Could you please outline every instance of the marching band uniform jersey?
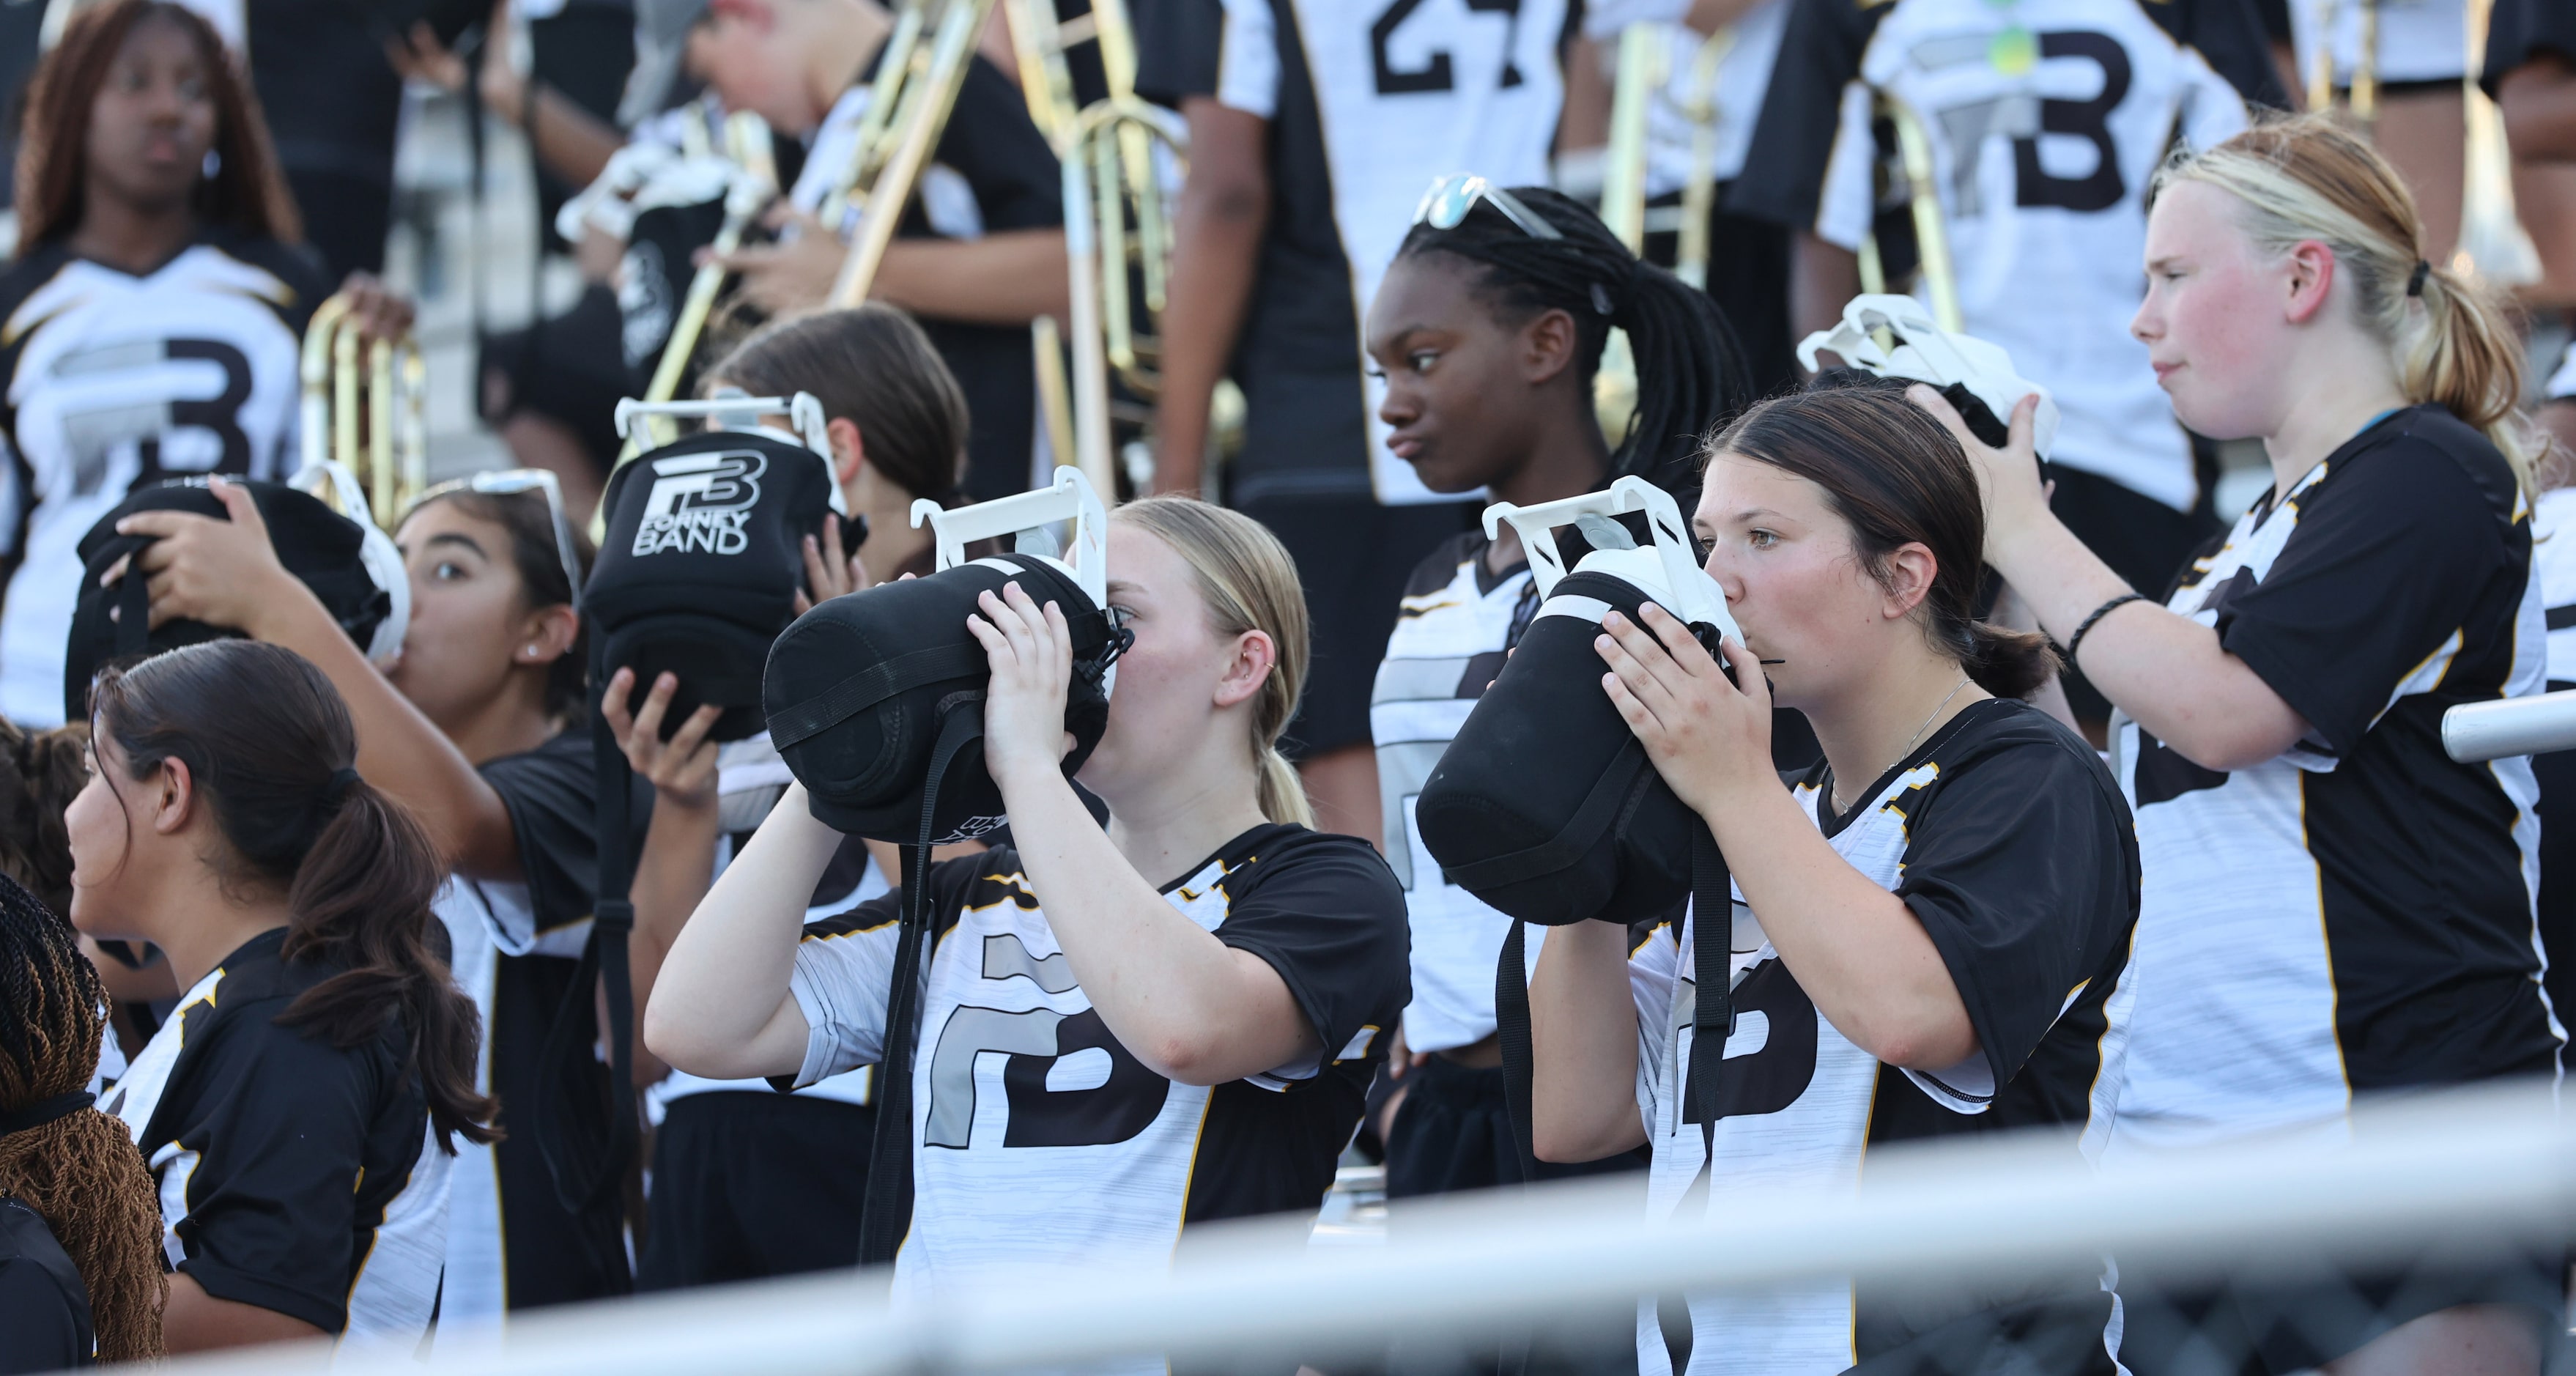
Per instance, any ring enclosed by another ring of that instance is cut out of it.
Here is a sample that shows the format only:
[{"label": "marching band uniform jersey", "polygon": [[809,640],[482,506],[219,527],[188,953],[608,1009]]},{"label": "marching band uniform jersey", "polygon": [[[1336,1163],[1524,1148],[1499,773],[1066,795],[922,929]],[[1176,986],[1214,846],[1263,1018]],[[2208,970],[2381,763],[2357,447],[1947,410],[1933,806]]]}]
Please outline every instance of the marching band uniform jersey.
[{"label": "marching band uniform jersey", "polygon": [[101,1107],[124,1121],[157,1183],[168,1262],[214,1297],[282,1313],[349,1340],[412,1350],[433,1318],[441,1280],[452,1159],[436,1136],[400,1020],[388,1019],[377,1038],[349,1050],[276,1021],[300,995],[339,972],[328,964],[283,960],[284,927],[247,941],[190,989]]},{"label": "marching band uniform jersey", "polygon": [[[2557,0],[2497,0],[2490,14],[2487,46],[2480,72],[2480,85],[2490,99],[2496,98],[2502,77],[2547,51],[2563,61],[2576,64],[2576,9]],[[2576,395],[2576,373],[2562,368],[2558,389],[2547,394],[2557,396]]]},{"label": "marching band uniform jersey", "polygon": [[6,1346],[0,1346],[0,1374],[49,1372],[93,1365],[98,1354],[86,1282],[42,1216],[17,1197],[0,1193],[0,1334],[6,1334]]},{"label": "marching band uniform jersey", "polygon": [[[1729,1204],[1784,1187],[1857,1186],[1867,1146],[1888,1141],[2081,1119],[2106,1001],[2118,984],[2139,902],[2139,853],[2116,784],[2098,756],[2075,734],[2026,703],[1995,699],[1970,705],[1871,786],[1864,805],[1833,817],[1829,768],[1821,763],[1792,781],[1793,793],[1846,862],[1904,901],[1939,951],[1972,1022],[1981,1051],[1967,1062],[1932,1074],[1886,1066],[1853,1044],[1817,1011],[1736,891],[1731,946],[1735,1025],[1719,1074],[1719,1119],[1708,1127],[1683,1122],[1683,1089],[1693,1041],[1696,920],[1657,928],[1629,959],[1639,1027],[1638,1095],[1651,1146],[1649,1208],[1660,1218],[1697,1208],[1722,1218]],[[1878,1303],[1843,1282],[1689,1298],[1694,1340],[1685,1376],[1826,1374],[1885,1352],[1958,1315]],[[1641,1373],[1662,1376],[1674,1370],[1650,1301],[1641,1308],[1637,1339]],[[2110,1307],[2099,1300],[2086,1313],[2095,1336]]]},{"label": "marching band uniform jersey", "polygon": [[[1301,1062],[1210,1088],[1172,1082],[1133,1059],[1089,1004],[1011,848],[938,863],[927,876],[934,924],[913,1090],[915,1203],[896,1266],[898,1294],[1028,1266],[1147,1267],[1163,1264],[1187,1224],[1319,1206],[1359,1119],[1365,1094],[1406,997],[1404,906],[1394,878],[1365,842],[1283,823],[1250,828],[1161,890],[1173,907],[1231,948],[1254,953],[1277,970],[1323,1049]],[[898,895],[889,894],[806,928],[791,974],[792,992],[812,1031],[797,1085],[879,1060],[896,939]]]},{"label": "marching band uniform jersey", "polygon": [[2510,467],[2485,438],[2437,406],[2412,406],[2375,420],[2280,495],[2268,495],[2187,568],[2166,606],[2207,626],[2310,726],[2282,756],[2227,774],[2199,767],[2132,722],[2116,723],[2123,786],[2134,809],[2147,880],[2132,964],[2112,1002],[2087,1144],[2106,1159],[2274,1129],[2307,1129],[2339,1141],[2355,1094],[2551,1070],[2562,1036],[2543,992],[2534,921],[2536,790],[2527,758],[2455,764],[2440,745],[2440,718],[2451,705],[2536,693],[2543,684],[2546,632],[2527,511]]},{"label": "marching band uniform jersey", "polygon": [[137,276],[76,256],[61,242],[43,246],[0,276],[0,555],[11,571],[0,615],[0,714],[31,728],[61,724],[64,653],[82,568],[74,550],[83,534],[132,490],[171,477],[217,472],[269,480],[285,476],[296,440],[299,346],[303,326],[330,286],[298,249],[210,230],[159,269]]},{"label": "marching band uniform jersey", "polygon": [[[575,1142],[605,1142],[608,1066],[586,1056],[567,1069],[544,1065],[543,1050],[554,1021],[563,1011],[589,937],[596,890],[596,776],[590,731],[573,728],[528,752],[488,761],[479,771],[505,803],[519,847],[523,879],[503,883],[451,874],[433,907],[449,935],[454,979],[475,1002],[484,1026],[477,1089],[497,1097],[504,1138],[490,1145],[456,1142],[440,1321],[442,1336],[514,1311],[627,1293],[630,1288],[621,1198],[610,1197],[577,1216],[564,1210],[540,1151],[529,1106],[544,1094],[567,1122],[567,1137]],[[570,1005],[580,1046],[597,1040],[593,999],[575,996]],[[646,788],[635,811],[639,842],[650,797]]]},{"label": "marching band uniform jersey", "polygon": [[1409,228],[1421,195],[1436,177],[1464,170],[1481,174],[1498,186],[1545,184],[1563,93],[1556,52],[1569,18],[1565,0],[1489,4],[1442,0],[1165,0],[1140,23],[1139,91],[1177,107],[1187,97],[1207,97],[1268,122],[1272,195],[1254,292],[1232,364],[1248,405],[1243,449],[1228,465],[1228,502],[1248,508],[1275,498],[1356,498],[1398,503],[1455,500],[1431,492],[1386,448],[1382,382],[1366,376],[1360,336],[1369,302]]},{"label": "marching band uniform jersey", "polygon": [[[1526,562],[1500,574],[1489,572],[1482,532],[1463,534],[1424,560],[1415,574],[1376,677],[1371,710],[1384,829],[1383,851],[1404,891],[1411,933],[1411,997],[1402,1024],[1408,1051],[1434,1052],[1472,1045],[1495,1033],[1494,975],[1510,919],[1445,879],[1439,861],[1427,850],[1414,819],[1414,800],[1537,611],[1536,588]],[[1527,959],[1534,963],[1546,928],[1532,928]]]},{"label": "marching band uniform jersey", "polygon": [[[2536,808],[2540,824],[2536,921],[2546,963],[2544,983],[2554,1009],[2576,1002],[2576,814],[2576,750],[2533,756],[2530,764],[2540,793]],[[2576,688],[2576,488],[2561,487],[2542,494],[2534,504],[2532,526],[2532,580],[2540,588],[2547,639],[2545,692]],[[2576,390],[2576,375],[2566,380]]]},{"label": "marching band uniform jersey", "polygon": [[[2377,77],[2382,86],[2433,83],[2457,85],[2467,70],[2467,18],[2464,0],[2377,0],[2378,36],[2376,55]],[[2362,4],[2355,0],[2288,0],[2297,68],[2303,83],[2316,68],[2332,23],[2335,83],[2338,90],[2351,86],[2363,39]]]},{"label": "marching band uniform jersey", "polygon": [[[674,1070],[648,1092],[648,1109],[657,1127],[646,1246],[638,1262],[638,1289],[657,1291],[856,1265],[867,1175],[864,1151],[851,1158],[847,1144],[870,1140],[874,1119],[870,1095],[874,1066],[861,1066],[781,1096],[765,1079],[715,1080]],[[730,863],[794,780],[765,733],[719,746],[717,876]],[[807,923],[834,919],[890,889],[862,842],[847,837],[808,901]]]},{"label": "marching band uniform jersey", "polygon": [[[1734,190],[1736,207],[1812,230],[1825,241],[1854,250],[1871,234],[1878,206],[1872,88],[1902,102],[1919,116],[1929,140],[1966,331],[2007,349],[2022,374],[2049,387],[2064,415],[2051,463],[2104,478],[2180,513],[2194,506],[2198,489],[2189,444],[2128,325],[2141,299],[2146,187],[2174,141],[2205,148],[2247,127],[2241,92],[2273,90],[2262,31],[2244,0],[1917,0],[1863,6],[1858,0],[1812,0],[1793,15],[1753,152]],[[1829,153],[1812,130],[1835,129]]]}]

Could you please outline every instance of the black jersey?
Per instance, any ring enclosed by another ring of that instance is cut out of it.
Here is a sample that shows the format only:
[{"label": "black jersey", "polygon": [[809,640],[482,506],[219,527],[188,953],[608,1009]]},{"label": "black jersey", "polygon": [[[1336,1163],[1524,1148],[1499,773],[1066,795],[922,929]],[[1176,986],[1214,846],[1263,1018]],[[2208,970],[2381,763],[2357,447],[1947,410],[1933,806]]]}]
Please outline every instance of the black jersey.
[{"label": "black jersey", "polygon": [[[1150,1071],[1117,1042],[1079,985],[1011,848],[940,863],[928,877],[939,940],[929,965],[914,1092],[915,1204],[897,1268],[898,1287],[951,1283],[1006,1267],[1157,1265],[1186,1223],[1317,1207],[1329,1187],[1408,993],[1404,897],[1391,872],[1364,841],[1281,823],[1251,828],[1161,890],[1176,909],[1230,947],[1256,954],[1278,971],[1322,1047],[1313,1058],[1216,1087],[1183,1085]],[[799,1084],[879,1060],[900,896],[890,894],[804,929],[791,989],[812,1030]]]},{"label": "black jersey", "polygon": [[298,997],[340,971],[317,961],[283,961],[281,927],[246,942],[188,991],[102,1107],[124,1120],[158,1183],[168,1260],[215,1298],[259,1306],[356,1340],[416,1345],[432,1318],[442,1266],[451,1158],[436,1144],[402,1022],[389,1018],[376,1038],[347,1050],[276,1021]]},{"label": "black jersey", "polygon": [[2537,789],[2526,757],[2460,765],[2441,747],[2441,717],[2452,706],[2540,692],[2547,653],[2541,580],[2533,578],[2530,515],[2508,463],[2485,438],[2437,406],[2413,406],[2379,418],[2280,495],[2268,495],[2186,569],[2166,606],[2201,623],[2309,724],[2308,734],[2277,758],[2228,773],[2203,769],[2129,721],[2116,721],[2117,751],[2147,870],[2132,976],[2112,1005],[2090,1135],[2115,1155],[2295,1127],[2340,1135],[2354,1093],[2549,1070],[2561,1038],[2541,990],[2534,910]]},{"label": "black jersey", "polygon": [[211,231],[161,267],[140,277],[76,256],[62,243],[47,244],[0,275],[0,566],[10,570],[4,605],[0,605],[0,715],[33,727],[61,722],[63,661],[82,565],[74,551],[80,536],[135,488],[168,477],[217,472],[269,480],[285,476],[297,437],[299,341],[304,324],[330,287],[300,249]]},{"label": "black jersey", "polygon": [[2576,65],[2576,7],[2563,0],[2496,0],[2489,17],[2487,45],[2479,83],[2491,99],[2497,94],[2498,84],[2506,74],[2548,52],[2563,62]]},{"label": "black jersey", "polygon": [[1409,466],[1388,452],[1376,411],[1383,384],[1364,376],[1360,323],[1426,189],[1439,175],[1472,170],[1501,185],[1544,184],[1562,97],[1556,50],[1569,22],[1565,0],[1438,6],[1401,0],[1155,0],[1139,14],[1139,92],[1170,104],[1202,96],[1266,120],[1271,197],[1254,291],[1232,364],[1249,406],[1244,442],[1225,479],[1228,500],[1243,506],[1284,498],[1370,498],[1390,502],[1455,500],[1424,489]]},{"label": "black jersey", "polygon": [[[589,1056],[549,1067],[541,1054],[555,1020],[570,1009],[577,1045],[597,1038],[593,1001],[585,996],[567,1002],[591,928],[596,876],[596,776],[591,732],[586,728],[564,731],[534,750],[489,761],[479,771],[507,808],[520,851],[522,878],[510,884],[452,875],[435,907],[451,938],[453,975],[481,1011],[485,1030],[477,1087],[497,1098],[503,1138],[493,1145],[457,1144],[445,1254],[446,1272],[440,1311],[442,1334],[494,1319],[503,1312],[627,1293],[631,1288],[621,1200],[612,1196],[577,1216],[564,1211],[540,1151],[527,1106],[546,1096],[563,1123],[567,1140],[596,1147],[607,1141],[608,1065]],[[631,813],[638,847],[650,816],[650,788],[640,786]]]},{"label": "black jersey", "polygon": [[[1652,1148],[1649,1205],[1658,1218],[1696,1207],[1722,1218],[1731,1204],[1786,1187],[1846,1184],[1858,1178],[1868,1145],[1944,1134],[2081,1121],[2107,999],[2119,981],[2139,903],[2140,861],[2128,814],[2109,771],[2083,740],[2028,704],[1997,699],[1969,706],[1868,788],[1866,801],[1839,818],[1831,813],[1832,779],[1824,763],[1792,781],[1794,793],[1844,860],[1905,902],[1941,955],[1977,1035],[1980,1052],[1961,1065],[1929,1073],[1887,1067],[1845,1038],[1817,1011],[1736,891],[1731,956],[1736,1024],[1719,1072],[1719,1118],[1710,1131],[1683,1121],[1681,1090],[1693,1043],[1696,921],[1659,928],[1630,957],[1640,1034],[1638,1093]],[[1840,1281],[1741,1295],[1692,1296],[1692,1373],[1835,1371],[1913,1336],[1899,1315],[1881,1311]],[[1640,1324],[1641,1369],[1671,1370],[1656,1324]]]},{"label": "black jersey", "polygon": [[96,1341],[85,1283],[43,1218],[18,1198],[0,1194],[0,1376],[45,1372],[92,1365]]}]

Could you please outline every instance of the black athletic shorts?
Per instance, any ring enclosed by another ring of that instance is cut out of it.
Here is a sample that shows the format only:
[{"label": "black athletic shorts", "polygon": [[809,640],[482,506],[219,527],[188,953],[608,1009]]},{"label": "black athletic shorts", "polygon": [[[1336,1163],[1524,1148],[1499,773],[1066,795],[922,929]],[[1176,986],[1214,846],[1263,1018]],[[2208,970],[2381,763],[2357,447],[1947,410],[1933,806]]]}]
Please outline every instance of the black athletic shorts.
[{"label": "black athletic shorts", "polygon": [[[2161,598],[2186,560],[2213,531],[2208,518],[2176,510],[2105,477],[2063,465],[2051,465],[2050,475],[2056,486],[2050,509],[2073,534],[2135,589],[2151,597]],[[2108,718],[2111,706],[2071,665],[2064,679],[2071,708],[2079,719],[2097,722]]]},{"label": "black athletic shorts", "polygon": [[[1791,270],[1791,231],[1773,220],[1725,211],[1732,182],[1717,186],[1711,214],[1706,293],[1718,304],[1740,346],[1756,395],[1768,396],[1798,389],[1801,377],[1794,352],[1797,341],[1790,318],[1787,286]],[[1668,268],[1675,266],[1679,248],[1678,231],[1649,233],[1644,244],[1646,260]],[[1678,205],[1682,194],[1674,191],[1651,202],[1657,206]]]},{"label": "black athletic shorts", "polygon": [[603,479],[610,472],[622,444],[613,427],[616,402],[631,392],[623,352],[623,319],[613,289],[594,283],[564,314],[539,320],[526,329],[493,335],[483,342],[480,369],[488,383],[495,374],[503,384],[497,397],[488,389],[477,397],[485,423],[496,426],[521,413],[543,415],[564,424],[578,436]]},{"label": "black athletic shorts", "polygon": [[837,1100],[762,1092],[716,1091],[673,1099],[655,1139],[646,1244],[637,1268],[636,1290],[658,1291],[855,1266],[858,1260],[860,1219],[865,1197],[868,1149],[876,1121],[873,1109]]},{"label": "black athletic shorts", "polygon": [[1299,760],[1370,742],[1369,707],[1375,674],[1397,619],[1401,597],[1414,568],[1443,542],[1474,526],[1482,507],[1470,502],[1385,507],[1368,498],[1266,498],[1240,507],[1279,537],[1296,563],[1310,617],[1312,650],[1304,693],[1282,745],[1289,757]]},{"label": "black athletic shorts", "polygon": [[1537,1162],[1535,1175],[1525,1175],[1508,1116],[1502,1067],[1472,1068],[1435,1055],[1396,1082],[1407,1091],[1390,1127],[1391,1137],[1386,1144],[1386,1186],[1389,1199],[1420,1197],[1522,1183],[1527,1179],[1552,1180],[1642,1170],[1646,1163],[1642,1152],[1626,1153],[1596,1162],[1573,1164]]}]

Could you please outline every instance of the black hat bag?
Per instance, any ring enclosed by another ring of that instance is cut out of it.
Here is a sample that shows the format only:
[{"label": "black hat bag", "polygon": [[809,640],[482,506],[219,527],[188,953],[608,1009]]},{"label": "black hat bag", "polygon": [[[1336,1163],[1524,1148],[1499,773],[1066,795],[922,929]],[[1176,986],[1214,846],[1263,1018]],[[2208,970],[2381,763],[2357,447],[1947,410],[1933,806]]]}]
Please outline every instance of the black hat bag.
[{"label": "black hat bag", "polygon": [[[760,676],[773,639],[795,618],[794,600],[804,583],[803,540],[845,505],[833,473],[820,403],[809,393],[787,398],[729,397],[717,402],[620,403],[616,418],[622,434],[644,415],[712,417],[719,426],[639,454],[613,472],[600,507],[604,534],[578,606],[591,645],[591,717],[597,786],[597,885],[592,936],[546,1039],[542,1063],[553,1068],[593,1055],[588,1026],[593,970],[605,986],[611,1068],[609,1139],[598,1159],[584,1166],[560,1105],[541,1098],[531,1109],[531,1129],[564,1208],[577,1213],[619,1187],[636,1135],[631,1072],[633,1009],[628,951],[638,828],[631,766],[602,710],[610,678],[621,667],[636,674],[626,707],[637,710],[660,673],[671,672],[680,683],[661,727],[666,738],[703,704],[723,709],[709,739],[734,742],[761,731]],[[758,416],[788,413],[799,435],[756,424]]]},{"label": "black hat bag", "polygon": [[[1603,613],[1614,608],[1633,621],[1649,600],[1684,621],[1714,654],[1719,636],[1739,636],[1718,584],[1700,568],[1674,497],[1638,476],[1625,476],[1603,491],[1527,508],[1498,502],[1483,514],[1489,540],[1509,521],[1521,535],[1541,604],[1519,644],[1429,775],[1415,803],[1417,828],[1447,878],[1512,919],[1497,976],[1496,1010],[1506,1063],[1506,1093],[1524,1161],[1531,1159],[1529,1018],[1522,923],[1561,926],[1591,919],[1623,924],[1667,914],[1688,898],[1697,912],[1696,1030],[1685,1095],[1685,1122],[1713,1122],[1714,1081],[1731,1021],[1728,981],[1732,905],[1727,868],[1704,822],[1671,791],[1601,686],[1603,664],[1594,646]],[[1555,544],[1555,529],[1575,525],[1592,548],[1569,573]],[[1640,517],[1649,542],[1641,546],[1630,523]]]},{"label": "black hat bag", "polygon": [[[310,588],[353,641],[381,664],[399,650],[409,622],[409,582],[398,552],[368,518],[363,500],[354,500],[345,516],[321,498],[286,483],[229,477],[252,495],[281,564]],[[87,716],[91,686],[98,670],[113,660],[138,657],[208,640],[238,636],[238,630],[175,619],[150,629],[148,580],[130,575],[104,588],[99,580],[117,560],[140,552],[157,537],[118,534],[116,527],[126,517],[148,511],[180,511],[225,521],[231,517],[204,477],[190,477],[136,489],[84,533],[76,548],[84,569],[66,646],[64,692],[65,720],[80,721]]]},{"label": "black hat bag", "polygon": [[[951,511],[925,499],[912,507],[914,522],[929,521],[936,537],[936,570],[926,577],[885,584],[815,606],[776,640],[762,689],[772,743],[810,796],[814,817],[846,833],[902,846],[900,928],[890,987],[885,1051],[876,1078],[877,1122],[861,1230],[860,1264],[890,1262],[908,1226],[911,1196],[912,1067],[918,1040],[920,969],[930,921],[924,879],[932,846],[988,834],[1004,821],[1002,799],[983,762],[982,734],[989,656],[965,626],[981,594],[1017,581],[1036,603],[1060,606],[1074,642],[1065,725],[1076,741],[1062,768],[1070,778],[1104,733],[1116,658],[1132,639],[1106,613],[1106,512],[1079,470],[1060,466],[1050,487]],[[1015,537],[1011,553],[969,559],[967,546],[1006,535]],[[1070,541],[1059,542],[1056,528],[1070,522]]]}]

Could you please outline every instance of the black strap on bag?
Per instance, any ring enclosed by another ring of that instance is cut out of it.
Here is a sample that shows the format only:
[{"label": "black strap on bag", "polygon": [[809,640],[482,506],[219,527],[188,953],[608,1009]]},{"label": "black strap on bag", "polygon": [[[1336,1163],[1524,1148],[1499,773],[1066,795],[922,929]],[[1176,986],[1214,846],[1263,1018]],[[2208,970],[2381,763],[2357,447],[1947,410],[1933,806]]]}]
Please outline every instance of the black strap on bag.
[{"label": "black strap on bag", "polygon": [[589,1039],[578,1036],[593,996],[594,979],[604,988],[607,1024],[603,1030],[610,1065],[609,1116],[604,1151],[586,1168],[566,1134],[566,1122],[556,1094],[541,1094],[530,1108],[531,1131],[563,1209],[578,1215],[620,1186],[638,1137],[632,1069],[634,1015],[629,942],[635,919],[631,891],[635,867],[631,767],[597,700],[592,709],[595,776],[597,782],[596,887],[592,931],[577,970],[548,1031],[540,1062],[547,1070],[546,1084],[562,1084],[568,1064],[594,1055]]},{"label": "black strap on bag", "polygon": [[912,1208],[912,1083],[920,1020],[924,948],[933,938],[927,880],[934,835],[934,818],[943,777],[961,749],[983,735],[983,692],[957,692],[940,703],[941,723],[925,780],[917,839],[901,847],[901,890],[898,940],[888,996],[883,1053],[872,1082],[876,1117],[860,1231],[859,1265],[891,1264],[908,1230]]}]

